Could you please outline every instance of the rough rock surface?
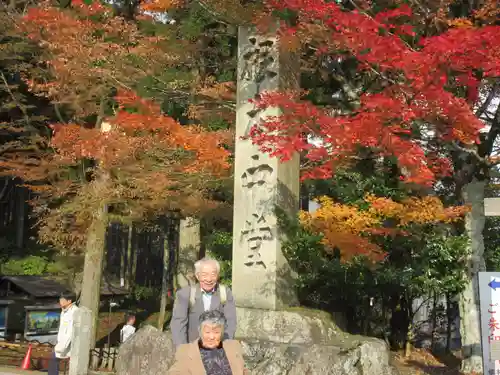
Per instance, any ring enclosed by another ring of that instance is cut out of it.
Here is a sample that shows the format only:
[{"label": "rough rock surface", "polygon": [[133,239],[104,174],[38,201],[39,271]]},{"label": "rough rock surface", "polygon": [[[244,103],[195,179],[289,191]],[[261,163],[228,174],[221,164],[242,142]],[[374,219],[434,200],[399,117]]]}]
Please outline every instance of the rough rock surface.
[{"label": "rough rock surface", "polygon": [[243,308],[237,307],[237,314],[238,324],[236,337],[246,340],[258,340],[269,341],[279,343],[296,344],[343,345],[345,340],[350,336],[342,330],[343,326],[338,317],[334,318],[330,314],[323,311],[304,308],[292,308],[277,311],[257,309]]},{"label": "rough rock surface", "polygon": [[237,308],[238,320],[237,336],[244,347],[247,366],[251,371],[253,375],[391,375],[394,370],[389,364],[389,350],[383,341],[367,337],[351,335],[347,333],[342,329],[344,325],[339,316],[334,316],[323,311],[304,308],[290,308],[285,310],[277,311],[243,308]]},{"label": "rough rock surface", "polygon": [[381,340],[368,339],[358,343],[353,348],[343,349],[335,346],[309,345],[279,345],[265,341],[242,342],[246,363],[252,375],[374,375],[390,375],[395,373],[393,368],[389,364],[389,358],[386,346]]},{"label": "rough rock surface", "polygon": [[116,370],[118,375],[152,375],[165,374],[172,364],[173,360],[174,347],[169,333],[164,333],[152,326],[148,325],[138,331],[120,347],[116,364]]}]

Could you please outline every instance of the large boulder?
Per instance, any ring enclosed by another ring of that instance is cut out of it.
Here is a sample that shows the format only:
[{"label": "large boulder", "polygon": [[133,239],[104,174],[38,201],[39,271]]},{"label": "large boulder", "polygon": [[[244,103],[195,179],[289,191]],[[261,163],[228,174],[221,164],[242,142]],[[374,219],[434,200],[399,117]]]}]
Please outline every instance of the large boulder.
[{"label": "large boulder", "polygon": [[377,339],[349,334],[344,331],[345,323],[340,316],[336,316],[322,311],[298,307],[277,311],[243,308],[237,308],[238,320],[237,337],[244,347],[246,363],[253,375],[392,375],[394,369],[389,364],[389,351],[385,342]]},{"label": "large boulder", "polygon": [[367,339],[356,343],[352,348],[344,348],[333,346],[327,346],[314,344],[309,346],[289,344],[287,345],[261,341],[243,341],[244,354],[247,366],[251,371],[252,375],[368,375],[389,375],[394,374],[394,370],[389,364],[389,357],[385,343],[379,340]]},{"label": "large boulder", "polygon": [[148,325],[139,330],[120,347],[116,364],[116,370],[118,375],[152,375],[165,374],[172,364],[174,357],[174,347],[169,333],[164,333],[152,326]]}]

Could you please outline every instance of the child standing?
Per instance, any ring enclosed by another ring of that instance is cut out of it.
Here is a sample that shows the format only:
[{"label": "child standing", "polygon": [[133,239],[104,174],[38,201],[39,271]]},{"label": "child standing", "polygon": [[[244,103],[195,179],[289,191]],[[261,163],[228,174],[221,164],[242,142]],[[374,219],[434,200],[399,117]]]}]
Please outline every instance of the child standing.
[{"label": "child standing", "polygon": [[135,315],[131,314],[129,314],[126,319],[126,323],[121,330],[120,335],[120,339],[121,343],[125,342],[135,333],[136,329],[134,326],[136,319]]}]

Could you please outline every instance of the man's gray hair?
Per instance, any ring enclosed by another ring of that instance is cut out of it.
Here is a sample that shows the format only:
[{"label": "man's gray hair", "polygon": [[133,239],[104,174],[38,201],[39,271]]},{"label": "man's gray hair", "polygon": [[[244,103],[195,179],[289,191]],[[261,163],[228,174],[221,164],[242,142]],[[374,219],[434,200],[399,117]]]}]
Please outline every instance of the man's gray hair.
[{"label": "man's gray hair", "polygon": [[199,318],[199,328],[200,332],[201,332],[203,325],[208,324],[212,325],[221,326],[223,331],[226,324],[226,319],[224,315],[221,311],[217,310],[210,310],[202,313]]},{"label": "man's gray hair", "polygon": [[215,259],[207,257],[204,257],[196,262],[194,265],[195,270],[195,274],[196,274],[200,273],[203,266],[208,265],[213,265],[219,275],[220,271],[220,266],[219,262]]}]

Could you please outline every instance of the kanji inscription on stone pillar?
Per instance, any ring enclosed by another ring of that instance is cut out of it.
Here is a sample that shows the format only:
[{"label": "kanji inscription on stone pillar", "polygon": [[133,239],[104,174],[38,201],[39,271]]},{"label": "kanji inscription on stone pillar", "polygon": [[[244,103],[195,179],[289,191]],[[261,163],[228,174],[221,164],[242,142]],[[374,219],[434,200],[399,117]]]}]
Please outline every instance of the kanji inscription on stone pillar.
[{"label": "kanji inscription on stone pillar", "polygon": [[298,155],[289,162],[284,163],[263,153],[247,139],[242,138],[265,117],[280,114],[276,108],[269,108],[265,110],[256,109],[249,101],[265,91],[285,90],[298,87],[298,69],[293,65],[296,61],[289,53],[280,51],[278,41],[275,35],[259,35],[250,28],[240,27],[239,32],[236,146],[234,197],[233,252],[233,291],[237,306],[274,310],[297,303],[293,290],[293,275],[281,249],[283,234],[278,226],[275,208],[277,207],[293,215],[297,213],[299,202],[299,159]]}]

